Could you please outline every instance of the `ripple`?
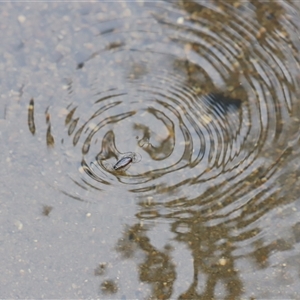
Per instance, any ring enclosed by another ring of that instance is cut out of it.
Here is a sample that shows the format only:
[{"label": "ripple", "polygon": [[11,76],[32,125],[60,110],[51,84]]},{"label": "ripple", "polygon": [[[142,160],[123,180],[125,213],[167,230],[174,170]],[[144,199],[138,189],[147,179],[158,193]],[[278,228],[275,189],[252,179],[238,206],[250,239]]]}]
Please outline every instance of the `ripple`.
[{"label": "ripple", "polygon": [[[137,218],[150,223],[155,219],[171,220],[173,232],[178,240],[188,240],[191,233],[203,231],[202,239],[210,240],[211,246],[218,241],[218,236],[210,237],[218,229],[232,244],[244,246],[250,254],[252,239],[258,239],[258,233],[269,234],[259,223],[268,212],[294,199],[286,196],[293,188],[294,180],[289,179],[298,168],[295,158],[299,150],[299,100],[298,50],[300,45],[292,7],[288,3],[276,2],[273,6],[262,3],[215,1],[203,2],[184,1],[173,3],[165,1],[157,3],[146,2],[135,15],[119,18],[101,14],[93,28],[95,34],[90,53],[77,63],[77,68],[70,78],[64,78],[65,94],[64,131],[57,133],[50,119],[51,108],[46,110],[47,134],[47,145],[58,151],[65,180],[57,180],[56,188],[76,200],[98,203],[104,199],[111,201],[133,200],[138,206]],[[31,134],[35,135],[34,101],[30,100],[28,112],[28,124]],[[124,157],[130,158],[126,167],[115,171],[114,165]]]},{"label": "ripple", "polygon": [[[61,168],[55,184],[60,191],[76,200],[97,204],[103,202],[122,205],[133,204],[134,214],[132,229],[139,228],[141,237],[135,240],[146,253],[159,253],[148,249],[152,239],[145,236],[154,226],[167,223],[173,237],[165,243],[184,242],[194,259],[195,281],[191,286],[197,286],[198,273],[204,272],[210,282],[222,282],[230,276],[231,287],[238,287],[236,294],[228,292],[228,298],[242,298],[241,281],[234,266],[243,256],[256,257],[260,249],[273,250],[279,238],[274,234],[274,220],[280,224],[281,210],[299,198],[299,98],[299,29],[295,24],[299,21],[291,3],[275,1],[272,5],[259,1],[246,2],[208,1],[204,2],[188,1],[161,1],[136,4],[128,3],[130,13],[117,15],[115,11],[98,14],[92,27],[93,41],[77,57],[73,73],[62,80],[64,87],[63,129],[58,132],[51,105],[46,111],[45,116],[47,125],[46,144],[59,161],[55,165]],[[40,119],[34,116],[38,107],[32,98],[29,103],[27,124],[31,135],[38,136]],[[292,219],[284,221],[294,230],[297,224]],[[185,294],[186,298],[200,298],[199,294]],[[125,165],[121,168],[115,167],[120,161]],[[247,265],[244,269],[244,279],[249,269]],[[205,294],[209,298],[219,297]]]},{"label": "ripple", "polygon": [[[253,197],[254,189],[258,193],[271,188],[280,174],[280,165],[286,152],[297,143],[296,133],[299,127],[296,102],[298,77],[295,66],[298,61],[294,52],[293,24],[284,14],[283,5],[279,12],[265,11],[265,24],[255,20],[255,7],[243,2],[234,6],[225,2],[217,5],[211,4],[183,3],[179,4],[161,3],[137,19],[128,18],[101,20],[96,43],[100,47],[81,62],[69,92],[70,103],[65,119],[66,135],[63,139],[63,152],[74,151],[69,149],[79,149],[82,157],[77,173],[70,176],[79,189],[75,194],[82,194],[81,190],[92,189],[113,192],[117,187],[142,199],[146,197],[157,197],[159,203],[166,203],[174,208],[182,201],[187,201],[187,206],[201,205],[203,211],[209,212],[213,210],[233,212],[247,204]],[[136,153],[142,158],[121,172],[116,172],[113,167],[127,152]],[[262,182],[252,189],[258,175]],[[215,198],[219,203],[216,209]]]}]

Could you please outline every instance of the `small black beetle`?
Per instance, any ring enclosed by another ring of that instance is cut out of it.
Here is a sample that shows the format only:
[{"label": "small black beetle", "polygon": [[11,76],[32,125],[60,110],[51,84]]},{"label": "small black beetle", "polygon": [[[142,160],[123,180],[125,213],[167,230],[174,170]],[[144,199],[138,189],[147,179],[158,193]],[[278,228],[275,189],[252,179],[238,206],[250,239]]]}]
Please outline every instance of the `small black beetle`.
[{"label": "small black beetle", "polygon": [[118,160],[114,166],[113,165],[114,170],[117,170],[122,169],[129,165],[131,163],[135,163],[140,161],[141,159],[141,155],[137,153],[131,152],[127,152],[129,153],[124,153],[124,156]]},{"label": "small black beetle", "polygon": [[112,167],[116,170],[123,168],[130,164],[132,162],[133,158],[129,156],[126,157],[122,157],[119,161],[118,159],[117,163]]}]

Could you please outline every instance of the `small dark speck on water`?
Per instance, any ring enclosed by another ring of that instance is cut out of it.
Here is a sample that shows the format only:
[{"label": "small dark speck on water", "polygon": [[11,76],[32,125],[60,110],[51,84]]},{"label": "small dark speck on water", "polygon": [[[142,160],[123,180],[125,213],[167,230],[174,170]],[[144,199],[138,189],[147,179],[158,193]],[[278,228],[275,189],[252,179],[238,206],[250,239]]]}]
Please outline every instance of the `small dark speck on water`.
[{"label": "small dark speck on water", "polygon": [[78,63],[77,68],[78,69],[82,69],[84,65],[84,63],[82,62],[80,63]]},{"label": "small dark speck on water", "polygon": [[128,237],[130,241],[134,240],[135,237],[133,233],[130,233]]},{"label": "small dark speck on water", "polygon": [[53,207],[45,205],[44,207],[43,205],[43,209],[42,214],[45,216],[49,216],[50,213],[53,209]]},{"label": "small dark speck on water", "polygon": [[98,264],[100,265],[94,270],[94,275],[97,276],[101,276],[105,274],[106,268],[106,266],[103,262],[102,264]]}]

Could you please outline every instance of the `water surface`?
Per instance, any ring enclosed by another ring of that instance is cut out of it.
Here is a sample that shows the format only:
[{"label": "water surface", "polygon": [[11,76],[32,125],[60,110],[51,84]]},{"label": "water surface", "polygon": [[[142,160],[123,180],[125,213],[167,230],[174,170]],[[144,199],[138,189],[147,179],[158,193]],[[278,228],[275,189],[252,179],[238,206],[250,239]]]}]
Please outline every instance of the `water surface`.
[{"label": "water surface", "polygon": [[[295,298],[299,293],[299,174],[299,34],[298,2],[229,1],[175,1],[139,2],[62,3],[3,3],[0,25],[4,35],[0,54],[1,76],[0,134],[1,138],[1,255],[3,262],[1,297],[39,298],[170,299],[188,299]],[[132,158],[125,167],[115,171],[114,165],[123,158]]]}]

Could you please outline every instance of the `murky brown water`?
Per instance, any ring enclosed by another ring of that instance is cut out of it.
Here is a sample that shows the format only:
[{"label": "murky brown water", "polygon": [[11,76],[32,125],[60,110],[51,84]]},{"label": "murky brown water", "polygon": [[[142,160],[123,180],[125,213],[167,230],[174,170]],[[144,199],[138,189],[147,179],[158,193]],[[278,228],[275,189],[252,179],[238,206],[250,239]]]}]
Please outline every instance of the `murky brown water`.
[{"label": "murky brown water", "polygon": [[151,2],[66,3],[2,3],[0,27],[3,34],[0,57],[1,87],[0,126],[1,148],[1,219],[0,254],[2,259],[1,298],[65,298],[142,299],[293,299],[299,295],[300,242],[299,203],[299,118],[300,114],[299,65],[299,3],[290,1],[205,1],[173,1]]}]

